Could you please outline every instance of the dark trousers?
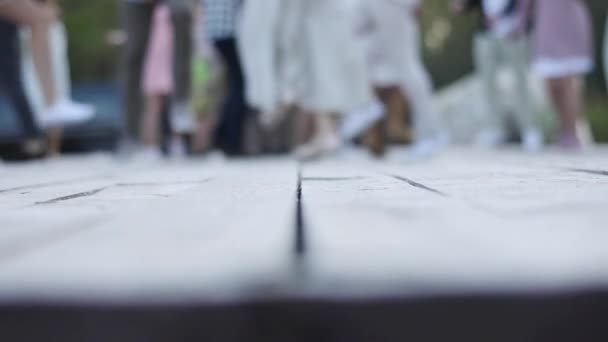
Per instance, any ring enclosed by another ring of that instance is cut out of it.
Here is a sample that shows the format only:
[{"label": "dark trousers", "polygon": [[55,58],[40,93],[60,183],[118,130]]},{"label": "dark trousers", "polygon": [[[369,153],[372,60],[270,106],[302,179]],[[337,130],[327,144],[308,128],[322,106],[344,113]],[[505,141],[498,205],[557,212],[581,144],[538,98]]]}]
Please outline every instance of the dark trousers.
[{"label": "dark trousers", "polygon": [[223,147],[226,153],[236,155],[241,154],[243,149],[244,123],[247,112],[247,107],[245,97],[245,82],[236,42],[235,38],[229,38],[217,40],[213,43],[223,59],[226,68],[228,87],[226,97],[224,101],[219,122],[216,133],[219,145]]},{"label": "dark trousers", "polygon": [[29,102],[25,94],[21,73],[21,57],[19,47],[18,29],[15,24],[0,21],[0,84],[7,94],[15,109],[22,126],[23,134],[26,138],[32,138],[39,137],[41,133],[36,123],[33,111]]},{"label": "dark trousers", "polygon": [[[142,80],[143,66],[146,54],[150,33],[154,4],[150,3],[145,4],[125,2],[121,3],[123,28],[129,38],[123,50],[121,73],[122,102],[126,122],[126,135],[132,140],[139,140],[140,121],[143,110]],[[175,35],[174,44],[174,62],[173,71],[175,82],[173,101],[187,101],[191,95],[191,61],[193,50],[192,21],[192,14],[184,4],[184,0],[171,0],[169,3]]]}]

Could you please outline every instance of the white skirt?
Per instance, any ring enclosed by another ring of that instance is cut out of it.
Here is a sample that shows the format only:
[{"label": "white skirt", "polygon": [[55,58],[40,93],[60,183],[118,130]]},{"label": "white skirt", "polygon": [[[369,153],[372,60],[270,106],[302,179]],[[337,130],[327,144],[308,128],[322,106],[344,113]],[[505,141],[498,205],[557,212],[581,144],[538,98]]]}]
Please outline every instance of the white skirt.
[{"label": "white skirt", "polygon": [[306,2],[306,7],[303,31],[306,37],[305,41],[306,67],[306,93],[303,99],[303,106],[316,114],[345,114],[374,102],[374,98],[367,69],[364,46],[356,31],[357,17],[360,4],[357,0],[297,0]]},{"label": "white skirt", "polygon": [[389,86],[402,85],[404,76],[406,76],[412,64],[421,64],[420,42],[418,24],[412,14],[406,13],[413,10],[411,5],[404,5],[392,0],[374,0],[366,3],[371,29],[365,33],[364,37],[368,50],[367,60],[371,79],[374,85],[381,86]]},{"label": "white skirt", "polygon": [[532,64],[533,71],[541,78],[556,78],[587,74],[593,70],[594,65],[592,60],[588,57],[569,57],[565,58],[543,58],[535,60]]}]

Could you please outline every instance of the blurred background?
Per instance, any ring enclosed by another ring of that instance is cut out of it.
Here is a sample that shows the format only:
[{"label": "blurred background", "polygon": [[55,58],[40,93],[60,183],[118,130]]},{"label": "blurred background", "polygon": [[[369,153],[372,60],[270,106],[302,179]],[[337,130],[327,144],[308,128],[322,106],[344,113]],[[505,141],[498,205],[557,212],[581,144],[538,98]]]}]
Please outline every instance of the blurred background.
[{"label": "blurred background", "polygon": [[[72,91],[75,100],[94,105],[98,113],[94,120],[67,128],[63,149],[69,151],[85,151],[93,149],[116,149],[123,125],[119,87],[120,44],[116,32],[120,27],[120,1],[102,1],[58,0],[69,38],[68,51],[73,84]],[[454,92],[460,87],[465,95],[466,80],[474,71],[472,53],[474,33],[477,27],[478,14],[459,16],[452,14],[448,0],[424,0],[423,5],[423,14],[421,22],[424,60],[432,77],[440,98],[443,90],[454,88],[449,98],[439,99],[441,109],[446,115],[454,106]],[[587,86],[585,93],[587,103],[586,110],[596,142],[608,142],[608,104],[602,59],[607,5],[605,0],[586,0],[593,18],[596,65],[592,73],[587,76]],[[15,149],[15,142],[20,140],[20,130],[18,120],[0,89],[0,149],[5,156]],[[462,117],[463,113],[447,114],[456,125],[471,126]],[[464,142],[471,129],[455,133],[455,142]],[[254,152],[259,151],[260,147],[249,149]]]}]

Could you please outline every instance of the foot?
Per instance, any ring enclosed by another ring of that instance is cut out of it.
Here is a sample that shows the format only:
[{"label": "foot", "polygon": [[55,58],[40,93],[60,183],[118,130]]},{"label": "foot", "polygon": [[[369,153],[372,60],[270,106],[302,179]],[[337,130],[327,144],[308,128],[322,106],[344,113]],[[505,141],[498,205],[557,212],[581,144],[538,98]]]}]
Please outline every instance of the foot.
[{"label": "foot", "polygon": [[385,113],[383,106],[379,103],[373,103],[364,108],[351,113],[344,118],[340,131],[341,137],[346,141],[357,137],[381,119],[382,119]]},{"label": "foot", "polygon": [[478,133],[474,141],[475,146],[483,148],[495,148],[502,144],[506,143],[506,135],[502,130],[494,128],[485,129]]},{"label": "foot", "polygon": [[46,151],[48,147],[44,140],[40,139],[29,139],[23,143],[22,148],[23,152],[28,156],[32,157],[37,156],[42,156]]},{"label": "foot", "polygon": [[558,147],[565,150],[574,151],[578,151],[582,149],[583,147],[582,143],[578,136],[575,134],[568,134],[566,135],[562,135],[559,139],[558,143]]},{"label": "foot", "polygon": [[544,143],[544,136],[542,131],[536,128],[528,128],[522,132],[522,147],[524,151],[528,152],[532,152],[532,153],[541,151],[543,147]]},{"label": "foot", "polygon": [[175,133],[182,134],[187,134],[196,132],[195,112],[192,103],[188,102],[175,103],[177,104],[172,106],[171,111],[171,126]]},{"label": "foot", "polygon": [[69,100],[61,100],[56,103],[45,111],[42,116],[41,122],[44,127],[55,127],[76,124],[85,122],[91,120],[95,115],[95,108],[89,105],[77,103]]},{"label": "foot", "polygon": [[161,150],[159,148],[149,146],[151,147],[145,147],[140,151],[136,154],[135,159],[137,161],[145,163],[154,163],[162,161],[163,157]]},{"label": "foot", "polygon": [[410,157],[416,159],[422,159],[429,158],[446,148],[449,144],[450,140],[448,134],[440,134],[435,137],[424,139],[418,141],[412,145],[409,151]]},{"label": "foot", "polygon": [[178,137],[172,139],[169,145],[169,153],[170,157],[177,160],[181,160],[186,159],[187,155],[187,149],[185,144],[182,138]]},{"label": "foot", "polygon": [[316,137],[310,142],[297,148],[294,153],[296,158],[301,161],[309,161],[318,159],[322,157],[333,153],[337,151],[340,147],[343,144],[337,135],[325,135]]}]

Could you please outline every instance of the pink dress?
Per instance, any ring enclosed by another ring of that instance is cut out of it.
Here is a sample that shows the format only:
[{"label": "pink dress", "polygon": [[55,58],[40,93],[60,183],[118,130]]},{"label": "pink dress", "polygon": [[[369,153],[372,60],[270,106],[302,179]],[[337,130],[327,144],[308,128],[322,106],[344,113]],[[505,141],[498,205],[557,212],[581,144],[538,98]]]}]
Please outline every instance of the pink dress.
[{"label": "pink dress", "polygon": [[559,77],[584,74],[591,71],[593,67],[592,25],[589,10],[584,0],[536,0],[534,40],[534,54],[533,67],[538,74],[546,78]]},{"label": "pink dress", "polygon": [[172,93],[174,85],[173,82],[173,63],[174,33],[170,10],[167,5],[158,5],[154,11],[150,35],[143,73],[143,78],[142,85],[144,94],[149,95],[168,95]]}]

